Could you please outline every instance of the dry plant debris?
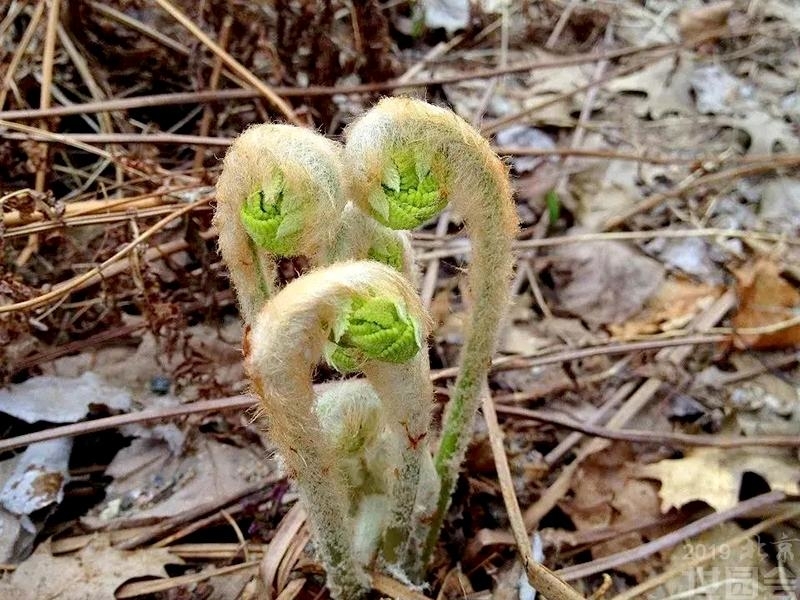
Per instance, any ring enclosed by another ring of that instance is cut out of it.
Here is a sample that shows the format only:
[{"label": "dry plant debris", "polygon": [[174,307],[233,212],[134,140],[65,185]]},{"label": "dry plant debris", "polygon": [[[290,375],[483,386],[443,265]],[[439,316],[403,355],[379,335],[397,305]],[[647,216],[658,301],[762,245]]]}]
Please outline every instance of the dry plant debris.
[{"label": "dry plant debris", "polygon": [[[381,95],[412,94],[449,107],[482,129],[511,166],[520,221],[513,305],[489,382],[499,424],[476,419],[475,436],[425,591],[376,575],[374,597],[523,598],[532,591],[516,556],[509,515],[519,503],[531,545],[518,549],[563,574],[584,597],[731,598],[736,590],[756,598],[791,597],[800,575],[800,468],[800,91],[800,7],[792,0],[606,3],[432,0],[413,2],[246,2],[8,0],[0,21],[0,464],[0,597],[111,598],[319,598],[326,594],[295,491],[283,476],[270,442],[253,427],[240,355],[242,332],[210,219],[219,158],[235,136],[252,122],[295,121],[333,137]],[[456,215],[447,215],[413,236],[424,295],[437,325],[431,335],[433,379],[441,400],[446,398],[472,297],[464,276],[472,254]],[[281,286],[309,269],[305,259],[279,263]],[[334,374],[319,368],[315,379],[322,387]]]},{"label": "dry plant debris", "polygon": [[139,576],[163,577],[166,573],[164,568],[166,564],[181,562],[166,549],[145,549],[133,551],[122,551],[114,548],[107,536],[97,535],[77,552],[61,556],[52,554],[47,544],[43,544],[6,579],[0,582],[0,592],[4,597],[25,600],[35,600],[47,597],[74,600],[86,598],[113,598],[116,590],[135,573]]}]

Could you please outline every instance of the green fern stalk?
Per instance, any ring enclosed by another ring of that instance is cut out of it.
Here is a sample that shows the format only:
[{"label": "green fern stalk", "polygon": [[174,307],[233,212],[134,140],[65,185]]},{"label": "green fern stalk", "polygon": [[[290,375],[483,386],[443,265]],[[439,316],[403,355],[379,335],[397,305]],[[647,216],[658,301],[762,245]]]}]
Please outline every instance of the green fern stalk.
[{"label": "green fern stalk", "polygon": [[461,355],[459,372],[446,413],[435,465],[441,481],[437,504],[432,514],[420,516],[406,549],[404,567],[411,576],[419,577],[435,546],[471,435],[473,422],[494,350],[500,321],[508,302],[508,290],[513,264],[511,244],[518,228],[506,167],[492,151],[487,141],[470,125],[450,111],[411,98],[386,98],[351,125],[346,132],[345,159],[354,173],[356,192],[354,199],[364,211],[381,223],[396,229],[411,229],[432,218],[449,203],[463,219],[472,245],[472,260],[469,275],[473,304],[469,328]]}]

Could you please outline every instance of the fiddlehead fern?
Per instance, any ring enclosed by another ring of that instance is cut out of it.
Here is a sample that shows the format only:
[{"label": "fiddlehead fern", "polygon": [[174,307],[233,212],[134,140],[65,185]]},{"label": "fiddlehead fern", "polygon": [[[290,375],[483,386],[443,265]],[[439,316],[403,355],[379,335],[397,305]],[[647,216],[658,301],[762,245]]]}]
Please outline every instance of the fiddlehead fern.
[{"label": "fiddlehead fern", "polygon": [[393,363],[402,363],[407,361],[419,352],[420,348],[419,332],[413,319],[404,313],[402,307],[384,296],[373,298],[355,298],[341,313],[331,332],[331,339],[326,354],[333,366],[343,373],[358,371],[367,360],[378,360]]},{"label": "fiddlehead fern", "polygon": [[[339,264],[307,273],[274,296],[257,316],[247,338],[245,364],[268,421],[271,435],[305,495],[319,543],[319,548],[329,572],[329,587],[337,598],[359,598],[363,593],[367,580],[355,557],[352,538],[355,525],[347,511],[347,489],[341,478],[330,476],[337,471],[337,458],[314,410],[315,397],[311,381],[314,367],[330,341],[356,353],[356,360],[380,398],[386,423],[398,439],[424,438],[428,425],[432,398],[426,353],[422,351],[428,324],[414,290],[404,277],[387,266],[370,261]],[[402,448],[397,482],[393,486],[389,529],[406,531],[409,515],[413,512],[421,462],[418,445],[408,443]]]},{"label": "fiddlehead fern", "polygon": [[447,204],[448,200],[446,191],[441,184],[446,174],[439,155],[402,148],[390,153],[381,178],[381,190],[369,195],[368,199],[371,213],[376,220],[393,229],[413,229],[438,214]]},{"label": "fiddlehead fern", "polygon": [[345,205],[344,172],[339,145],[305,129],[283,125],[262,124],[251,127],[238,137],[226,155],[222,173],[217,184],[217,206],[214,222],[219,231],[219,246],[230,271],[245,323],[251,323],[260,308],[275,291],[275,257],[306,255],[315,265],[323,264],[337,233],[342,212]]},{"label": "fiddlehead fern", "polygon": [[388,521],[395,466],[400,463],[400,452],[403,441],[386,427],[383,409],[380,399],[372,386],[364,378],[337,382],[319,396],[316,403],[315,412],[338,460],[338,470],[349,496],[349,513],[353,520],[353,552],[359,565],[372,563],[382,535]]},{"label": "fiddlehead fern", "polygon": [[[472,259],[469,277],[473,305],[469,329],[461,355],[459,372],[447,411],[435,464],[442,483],[437,508],[429,520],[421,521],[415,533],[419,537],[406,552],[409,562],[406,566],[411,573],[417,574],[428,559],[436,542],[471,434],[474,415],[480,403],[480,393],[485,383],[501,317],[508,302],[508,286],[513,264],[510,246],[518,227],[507,170],[484,138],[468,124],[452,112],[410,98],[386,98],[351,125],[346,132],[345,158],[355,175],[355,200],[364,211],[391,227],[406,228],[416,226],[433,216],[448,202],[463,219],[472,245]],[[414,543],[424,549],[415,552]]]}]

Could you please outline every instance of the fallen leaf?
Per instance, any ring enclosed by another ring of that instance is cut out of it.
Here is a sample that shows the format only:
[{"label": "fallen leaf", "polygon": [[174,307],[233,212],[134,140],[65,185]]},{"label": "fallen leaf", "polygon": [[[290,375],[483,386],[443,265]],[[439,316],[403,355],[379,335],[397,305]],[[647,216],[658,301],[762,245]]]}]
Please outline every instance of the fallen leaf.
[{"label": "fallen leaf", "polygon": [[727,24],[728,18],[734,7],[734,2],[731,0],[725,0],[700,7],[685,8],[680,11],[678,17],[679,29],[684,40],[690,40],[705,34],[710,30],[721,28]]},{"label": "fallen leaf", "polygon": [[[556,146],[555,142],[551,136],[539,129],[522,125],[516,125],[499,130],[496,135],[496,143],[501,146],[519,147],[540,150],[553,150]],[[512,157],[511,161],[517,173],[532,172],[537,166],[548,159],[544,157],[532,157]]]},{"label": "fallen leaf", "polygon": [[794,0],[766,0],[763,5],[762,9],[764,15],[784,22],[797,31],[800,31],[800,11],[797,4]]},{"label": "fallen leaf", "polygon": [[128,391],[109,384],[93,372],[87,372],[79,377],[69,377],[47,376],[33,377],[20,384],[11,385],[8,389],[0,389],[0,411],[30,423],[45,421],[53,423],[71,423],[81,420],[87,415],[91,404],[102,404],[116,410],[125,410],[130,407],[131,397]]},{"label": "fallen leaf", "polygon": [[[576,472],[571,485],[573,494],[570,500],[561,502],[559,506],[569,515],[577,531],[584,531],[605,528],[624,528],[632,524],[657,519],[660,515],[657,487],[651,482],[637,479],[635,473],[635,458],[629,445],[615,442],[606,450],[588,457],[580,466]],[[594,559],[639,546],[647,540],[640,532],[631,532],[591,546],[591,552]],[[622,572],[641,580],[649,575],[657,558],[644,561],[637,561],[617,568]]]},{"label": "fallen leaf", "polygon": [[792,125],[782,118],[774,116],[762,110],[749,110],[743,116],[729,117],[719,117],[718,121],[720,125],[742,130],[749,136],[750,142],[747,148],[747,154],[759,155],[772,154],[776,152],[784,152],[789,153],[798,151],[800,147],[800,141],[794,131]]},{"label": "fallen leaf", "polygon": [[[732,321],[735,328],[749,328],[767,326],[796,317],[800,308],[800,292],[780,275],[780,267],[771,260],[761,259],[736,271],[739,307]],[[737,347],[761,349],[772,348],[782,348],[800,345],[800,324],[776,332],[753,335],[736,335],[733,341]]]},{"label": "fallen leaf", "polygon": [[199,398],[199,385],[195,382],[180,382],[180,399],[172,394],[163,395],[153,391],[153,380],[184,371],[188,352],[192,355],[193,377],[198,379],[201,368],[206,369],[203,379],[212,379],[224,389],[235,391],[242,388],[245,380],[241,357],[241,324],[238,319],[226,319],[219,328],[211,325],[200,324],[184,329],[186,344],[178,344],[170,351],[166,353],[164,345],[150,332],[143,333],[138,347],[103,347],[60,358],[42,367],[49,373],[66,377],[77,377],[88,371],[95,373],[105,381],[113,382],[135,400],[139,408],[152,408],[178,404]]},{"label": "fallen leaf", "polygon": [[[489,115],[496,115],[500,116],[518,111],[521,106],[519,102],[515,102],[506,97],[496,94],[487,103],[483,103],[483,93],[486,87],[481,80],[466,80],[444,85],[442,89],[448,103],[456,113],[468,120],[479,112]],[[448,66],[444,65],[431,65],[428,69],[424,69],[417,74],[422,79],[428,78],[453,76],[462,71]]]},{"label": "fallen leaf", "polygon": [[47,518],[62,500],[64,487],[68,479],[68,467],[72,444],[72,438],[60,438],[28,446],[24,452],[0,463],[0,562],[18,562],[30,554],[36,536],[42,528]]},{"label": "fallen leaf", "polygon": [[569,244],[557,248],[553,254],[554,266],[551,273],[556,284],[556,292],[560,307],[595,327],[609,324],[620,323],[637,313],[651,296],[660,286],[664,277],[664,268],[660,263],[639,253],[626,244],[618,242],[593,242],[578,244]]},{"label": "fallen leaf", "polygon": [[196,440],[191,452],[178,456],[171,453],[167,442],[156,439],[138,439],[118,453],[105,473],[115,479],[106,491],[106,501],[80,521],[92,530],[104,527],[127,527],[150,523],[154,520],[175,516],[203,504],[222,500],[245,490],[266,478],[276,470],[276,463],[252,450],[240,448],[205,438]]},{"label": "fallen leaf", "polygon": [[[702,597],[711,600],[727,600],[735,598],[746,598],[750,600],[766,600],[775,598],[772,592],[760,580],[772,569],[758,541],[750,539],[736,546],[728,545],[729,540],[742,533],[743,529],[733,523],[725,523],[683,542],[671,552],[668,569],[680,569],[680,575],[670,578],[660,590],[665,593],[659,594],[656,589],[651,597],[699,597],[697,591],[703,587]],[[702,565],[695,567],[690,564],[693,560],[711,556],[712,552],[716,552],[715,557]]]},{"label": "fallen leaf", "polygon": [[571,179],[570,190],[578,202],[579,208],[577,216],[579,225],[594,230],[612,217],[627,210],[643,197],[637,183],[640,173],[639,168],[631,161],[612,160],[602,164],[595,164],[574,175]]},{"label": "fallen leaf", "polygon": [[37,534],[37,528],[26,515],[21,517],[0,508],[0,562],[8,564],[14,564],[19,562],[30,554]]},{"label": "fallen leaf", "polygon": [[693,501],[701,500],[719,512],[737,505],[742,477],[746,472],[752,472],[762,477],[770,486],[772,490],[780,490],[789,495],[800,495],[800,473],[796,458],[791,451],[777,448],[744,448],[724,449],[709,447],[702,447],[689,450],[684,458],[663,460],[653,464],[639,467],[638,475],[661,480],[660,496],[662,513],[674,508],[679,508]]},{"label": "fallen leaf", "polygon": [[694,93],[697,111],[702,114],[731,114],[736,111],[740,102],[748,90],[740,81],[718,65],[707,65],[695,69],[691,77],[691,88]]},{"label": "fallen leaf", "polygon": [[[770,372],[766,372],[746,381],[729,386],[730,404],[736,409],[735,416],[736,425],[747,436],[796,435],[800,428],[800,387],[789,379]],[[758,357],[742,353],[731,356],[731,361],[738,371],[750,371],[764,365]]]},{"label": "fallen leaf", "polygon": [[759,207],[759,217],[770,225],[770,229],[775,228],[788,234],[800,231],[800,178],[778,177],[767,182],[764,186]]},{"label": "fallen leaf", "polygon": [[425,25],[430,28],[443,28],[451,33],[457,30],[466,28],[469,23],[470,17],[470,0],[422,0],[424,12]]},{"label": "fallen leaf", "polygon": [[18,459],[14,469],[0,491],[0,504],[12,513],[19,515],[28,515],[43,508],[60,503],[63,497],[63,488],[68,476],[68,466],[72,443],[72,438],[61,438],[30,445]]},{"label": "fallen leaf", "polygon": [[677,62],[671,57],[663,58],[629,75],[615,79],[605,86],[612,93],[624,92],[642,94],[645,98],[636,111],[638,116],[648,116],[656,120],[668,114],[693,114],[695,110],[691,95],[691,79],[694,68],[694,60],[690,54],[685,52],[680,54]]},{"label": "fallen leaf", "polygon": [[561,365],[546,365],[525,369],[517,369],[498,372],[493,377],[494,382],[505,390],[524,393],[526,403],[548,395],[557,394],[562,394],[567,391],[575,389],[575,384]]},{"label": "fallen leaf", "polygon": [[616,339],[629,339],[642,335],[671,331],[685,327],[696,316],[713,302],[721,293],[722,289],[711,285],[697,283],[684,279],[668,279],[647,302],[643,310],[633,317],[618,325],[609,325],[609,330]]},{"label": "fallen leaf", "polygon": [[529,355],[538,351],[545,349],[554,345],[554,340],[551,338],[538,336],[529,324],[512,324],[505,327],[500,338],[498,346],[498,351],[507,354]]},{"label": "fallen leaf", "polygon": [[47,544],[41,544],[34,554],[20,564],[15,571],[0,582],[0,597],[18,600],[40,600],[44,598],[57,598],[61,600],[79,600],[113,598],[115,590],[126,581],[135,577],[163,577],[167,575],[164,569],[165,563],[179,564],[183,562],[165,549],[145,549],[133,551],[122,551],[112,547],[107,536],[99,535],[76,554],[53,556]]},{"label": "fallen leaf", "polygon": [[722,273],[711,257],[711,251],[713,247],[710,242],[699,238],[684,238],[686,239],[663,240],[663,244],[658,253],[659,259],[672,269],[678,269],[685,274],[690,275],[705,283],[720,284],[725,280]]},{"label": "fallen leaf", "polygon": [[780,107],[785,118],[795,123],[796,124],[800,122],[800,93],[796,92],[789,93],[781,100]]},{"label": "fallen leaf", "polygon": [[[469,120],[478,112],[503,117],[523,110],[532,111],[528,122],[535,124],[565,126],[573,120],[572,111],[579,110],[584,96],[573,93],[575,89],[588,83],[593,69],[583,64],[540,72],[535,70],[526,76],[517,78],[507,78],[504,84],[505,94],[492,94],[487,106],[482,99],[485,94],[485,83],[476,81],[466,81],[445,85],[444,90],[450,103],[456,107],[458,113]],[[561,55],[538,48],[530,47],[518,55],[518,60],[537,62],[547,62],[558,59]],[[445,76],[462,73],[451,68],[436,67],[435,72],[420,73],[420,77]]]}]

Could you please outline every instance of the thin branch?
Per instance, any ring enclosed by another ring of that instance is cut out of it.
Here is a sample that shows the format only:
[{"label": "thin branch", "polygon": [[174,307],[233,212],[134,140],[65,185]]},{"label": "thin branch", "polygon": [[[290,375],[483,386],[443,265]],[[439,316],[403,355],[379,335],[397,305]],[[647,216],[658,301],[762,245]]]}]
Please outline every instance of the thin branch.
[{"label": "thin branch", "polygon": [[[7,68],[0,86],[0,110],[4,105],[9,91],[14,85],[14,78],[18,66],[26,52],[40,21],[45,9],[45,0],[39,0],[21,39],[16,47],[15,52]],[[49,107],[43,111],[40,107],[39,112],[46,112]]]},{"label": "thin branch", "polygon": [[[163,188],[156,191],[112,200],[95,200],[75,201],[68,203],[65,207],[61,223],[45,222],[46,224],[59,227],[63,224],[69,224],[69,218],[102,214],[107,214],[111,212],[129,212],[136,209],[169,206],[169,204],[164,204],[161,199],[173,196],[177,198],[180,192],[205,188],[205,185],[196,184]],[[17,228],[21,224],[32,225],[49,217],[45,212],[38,210],[30,214],[23,214],[16,210],[3,213],[3,224],[6,228],[5,236],[14,235]],[[13,197],[13,195],[0,197],[0,204],[2,204],[5,198]],[[11,194],[21,195],[26,190],[20,190]]]},{"label": "thin branch", "polygon": [[[59,18],[60,0],[50,0],[48,17],[46,27],[42,64],[42,79],[40,91],[40,110],[47,110],[51,105],[52,97],[53,69],[55,57],[55,47],[57,35]],[[44,159],[37,167],[35,183],[35,189],[40,192],[44,190],[48,164],[47,158],[48,152],[46,143],[42,146]],[[47,125],[43,122],[42,127]]]},{"label": "thin branch", "polygon": [[531,585],[546,597],[553,600],[583,600],[583,597],[546,567],[536,560],[532,555],[531,546],[514,489],[514,484],[503,445],[503,435],[498,423],[493,401],[490,395],[484,390],[482,402],[483,415],[487,425],[492,452],[504,502],[518,550]]},{"label": "thin branch", "polygon": [[305,124],[296,115],[291,106],[243,65],[234,58],[202,31],[197,25],[170,2],[166,0],[154,0],[158,5],[192,33],[197,39],[207,47],[231,69],[256,89],[267,99],[292,123],[303,128]]},{"label": "thin branch", "polygon": [[[51,105],[53,90],[53,69],[55,58],[55,52],[60,6],[60,0],[50,0],[48,16],[45,31],[45,37],[42,60],[42,77],[40,91],[40,101],[39,108],[46,111]],[[39,154],[36,161],[36,171],[34,188],[36,192],[41,193],[45,190],[50,161],[49,145],[45,141],[39,145]],[[26,245],[13,262],[17,268],[24,266],[33,254],[39,250],[39,237],[35,234],[30,234]],[[41,122],[42,129],[47,127],[46,121]]]},{"label": "thin branch", "polygon": [[[230,15],[226,15],[223,20],[218,37],[220,47],[226,49],[228,44],[230,32],[233,22],[233,17]],[[213,111],[212,106],[207,104],[204,108],[199,129],[199,135],[207,138],[213,116]],[[212,91],[218,89],[223,63],[221,59],[218,55],[214,61],[211,74],[209,80],[209,86]],[[195,149],[195,157],[192,169],[196,171],[202,168],[205,152],[205,148],[199,147]]]},{"label": "thin branch", "polygon": [[[644,341],[599,344],[584,348],[543,352],[529,357],[514,356],[498,358],[493,361],[493,371],[500,371],[531,368],[575,360],[579,360],[595,356],[621,354],[698,344],[714,344],[729,341],[729,336],[721,335],[684,335],[678,338],[663,338]],[[437,380],[455,377],[458,372],[458,367],[448,367],[432,372],[432,380]]]},{"label": "thin branch", "polygon": [[79,276],[73,278],[57,286],[51,291],[31,299],[11,304],[0,305],[0,313],[4,313],[30,309],[41,306],[66,295],[86,281],[100,274],[107,268],[121,258],[126,256],[140,244],[148,239],[176,219],[209,202],[208,198],[194,202],[174,211],[149,228],[108,259],[96,267]]},{"label": "thin branch", "polygon": [[612,598],[612,600],[629,600],[642,597],[643,593],[655,588],[669,580],[685,573],[715,559],[719,553],[726,549],[730,549],[749,541],[765,531],[781,523],[796,518],[800,513],[800,507],[794,507],[781,512],[777,515],[761,522],[739,533],[722,543],[710,545],[710,551],[702,553],[689,561],[680,564],[656,575],[650,577],[645,581]]},{"label": "thin branch", "polygon": [[[546,149],[509,146],[494,146],[493,151],[502,156],[567,157],[571,156],[612,160],[622,160],[665,165],[693,165],[697,163],[715,162],[719,159],[713,156],[701,155],[690,157],[657,156],[604,149],[572,148],[567,147]],[[229,147],[235,138],[220,136],[195,135],[168,133],[74,133],[69,135],[70,139],[88,143],[104,144],[113,143],[173,144]],[[746,165],[769,163],[775,156],[755,155],[753,156],[737,156],[728,162]],[[26,135],[7,133],[3,137],[15,140],[53,141],[45,134],[34,132]],[[793,154],[780,155],[785,160],[799,155]],[[85,105],[69,105],[66,109]],[[1,118],[11,113],[0,113]]]},{"label": "thin branch", "polygon": [[596,560],[559,570],[556,573],[568,581],[572,581],[593,575],[646,558],[656,553],[673,547],[685,540],[696,536],[718,525],[743,516],[753,511],[773,505],[785,499],[785,493],[778,491],[773,491],[742,502],[727,510],[710,514],[666,535],[631,549],[613,554]]},{"label": "thin branch", "polygon": [[519,111],[494,120],[481,127],[481,132],[485,135],[493,134],[501,129],[538,112],[545,108],[564,101],[582,92],[588,91],[595,87],[609,82],[637,71],[667,57],[680,50],[678,47],[636,63],[619,68],[606,75],[595,78],[585,84],[576,87],[569,91],[554,96]]},{"label": "thin branch", "polygon": [[[587,423],[592,425],[608,417],[612,411],[616,409],[631,393],[635,387],[634,381],[628,381],[613,393],[610,398],[594,411],[594,413],[588,417]],[[543,458],[544,463],[551,467],[562,457],[576,444],[581,441],[582,437],[581,432],[573,432],[567,436]]]},{"label": "thin branch", "polygon": [[649,443],[685,446],[725,448],[736,448],[756,446],[767,447],[800,447],[800,435],[774,436],[726,436],[703,434],[670,433],[646,430],[627,430],[613,429],[577,421],[571,418],[548,411],[534,410],[505,405],[498,405],[496,410],[500,413],[555,425],[600,438],[632,442]]},{"label": "thin branch", "polygon": [[114,597],[119,600],[136,598],[142,595],[149,595],[179,587],[193,585],[211,578],[245,570],[256,570],[260,562],[260,558],[249,562],[245,562],[234,565],[217,568],[208,569],[199,573],[163,579],[140,581],[125,583],[114,591]]},{"label": "thin branch", "polygon": [[[656,239],[677,239],[707,237],[731,238],[764,241],[791,246],[800,246],[800,239],[784,233],[776,233],[765,231],[710,228],[700,229],[661,229],[646,231],[603,232],[593,233],[584,233],[516,241],[511,246],[516,251],[580,243],[612,241],[636,241]],[[420,261],[453,256],[471,254],[472,249],[460,236],[447,241],[443,247],[437,247],[442,243],[435,240],[416,241],[416,245],[432,249],[425,253],[420,253],[417,257]]]},{"label": "thin branch", "polygon": [[[601,450],[609,443],[602,439],[593,438],[586,441],[576,453],[576,458],[560,472],[557,478],[543,494],[531,505],[525,510],[524,521],[528,530],[534,529],[545,515],[550,512],[557,503],[568,491],[574,476],[584,459]],[[646,405],[657,391],[662,383],[658,380],[650,379],[642,384],[624,403],[620,408],[607,422],[606,427],[610,429],[620,429]]]},{"label": "thin branch", "polygon": [[[594,62],[605,59],[610,60],[642,53],[663,50],[677,50],[681,46],[674,44],[654,44],[646,46],[625,48],[604,54],[589,54],[546,61],[534,61],[508,67],[478,70],[415,81],[403,81],[399,79],[376,83],[342,86],[279,87],[272,88],[275,93],[283,97],[297,97],[330,96],[338,94],[369,94],[401,88],[424,87],[454,83],[471,80],[493,78],[501,75],[555,69]],[[31,109],[0,112],[0,119],[11,120],[41,118],[107,111],[113,111],[181,104],[187,104],[259,98],[262,94],[258,91],[245,89],[190,92],[146,96],[80,104],[64,107],[55,107],[45,111]]]},{"label": "thin branch", "polygon": [[247,410],[255,407],[257,401],[254,397],[241,395],[222,399],[195,402],[184,406],[146,410],[51,428],[25,435],[0,440],[0,452],[3,452],[43,441],[65,437],[73,437],[120,427],[131,424],[156,422],[173,418],[202,413],[212,413],[227,410]]},{"label": "thin branch", "polygon": [[[36,432],[6,439],[0,439],[0,453],[20,447],[61,437],[72,437],[118,427],[129,424],[150,422],[197,413],[212,412],[232,409],[241,410],[254,406],[256,401],[250,396],[236,396],[229,398],[197,402],[177,408],[148,410],[51,428]],[[572,350],[557,352],[534,358],[494,359],[493,364],[493,371],[535,367],[606,354],[624,353],[647,349],[678,347],[688,344],[715,343],[728,339],[720,336],[691,336],[677,339],[597,346],[579,351]],[[458,373],[455,367],[431,372],[431,381],[454,377]],[[325,389],[325,385],[318,385],[314,387],[318,392]]]},{"label": "thin branch", "polygon": [[[140,208],[133,206],[128,214],[121,210],[113,210],[100,214],[90,214],[65,218],[57,221],[50,221],[18,226],[6,232],[5,238],[9,239],[34,232],[39,232],[67,227],[79,227],[129,221],[133,219],[143,219],[165,215],[185,205],[182,201],[168,204]],[[200,207],[199,211],[207,207]]]},{"label": "thin branch", "polygon": [[638,202],[634,206],[607,220],[603,226],[604,230],[614,229],[622,225],[629,219],[634,216],[650,210],[670,199],[677,198],[689,191],[704,186],[708,186],[728,182],[740,178],[769,172],[784,168],[790,168],[800,166],[800,155],[776,155],[769,160],[761,164],[749,164],[705,175],[688,181],[682,185],[667,191],[654,194]]}]

